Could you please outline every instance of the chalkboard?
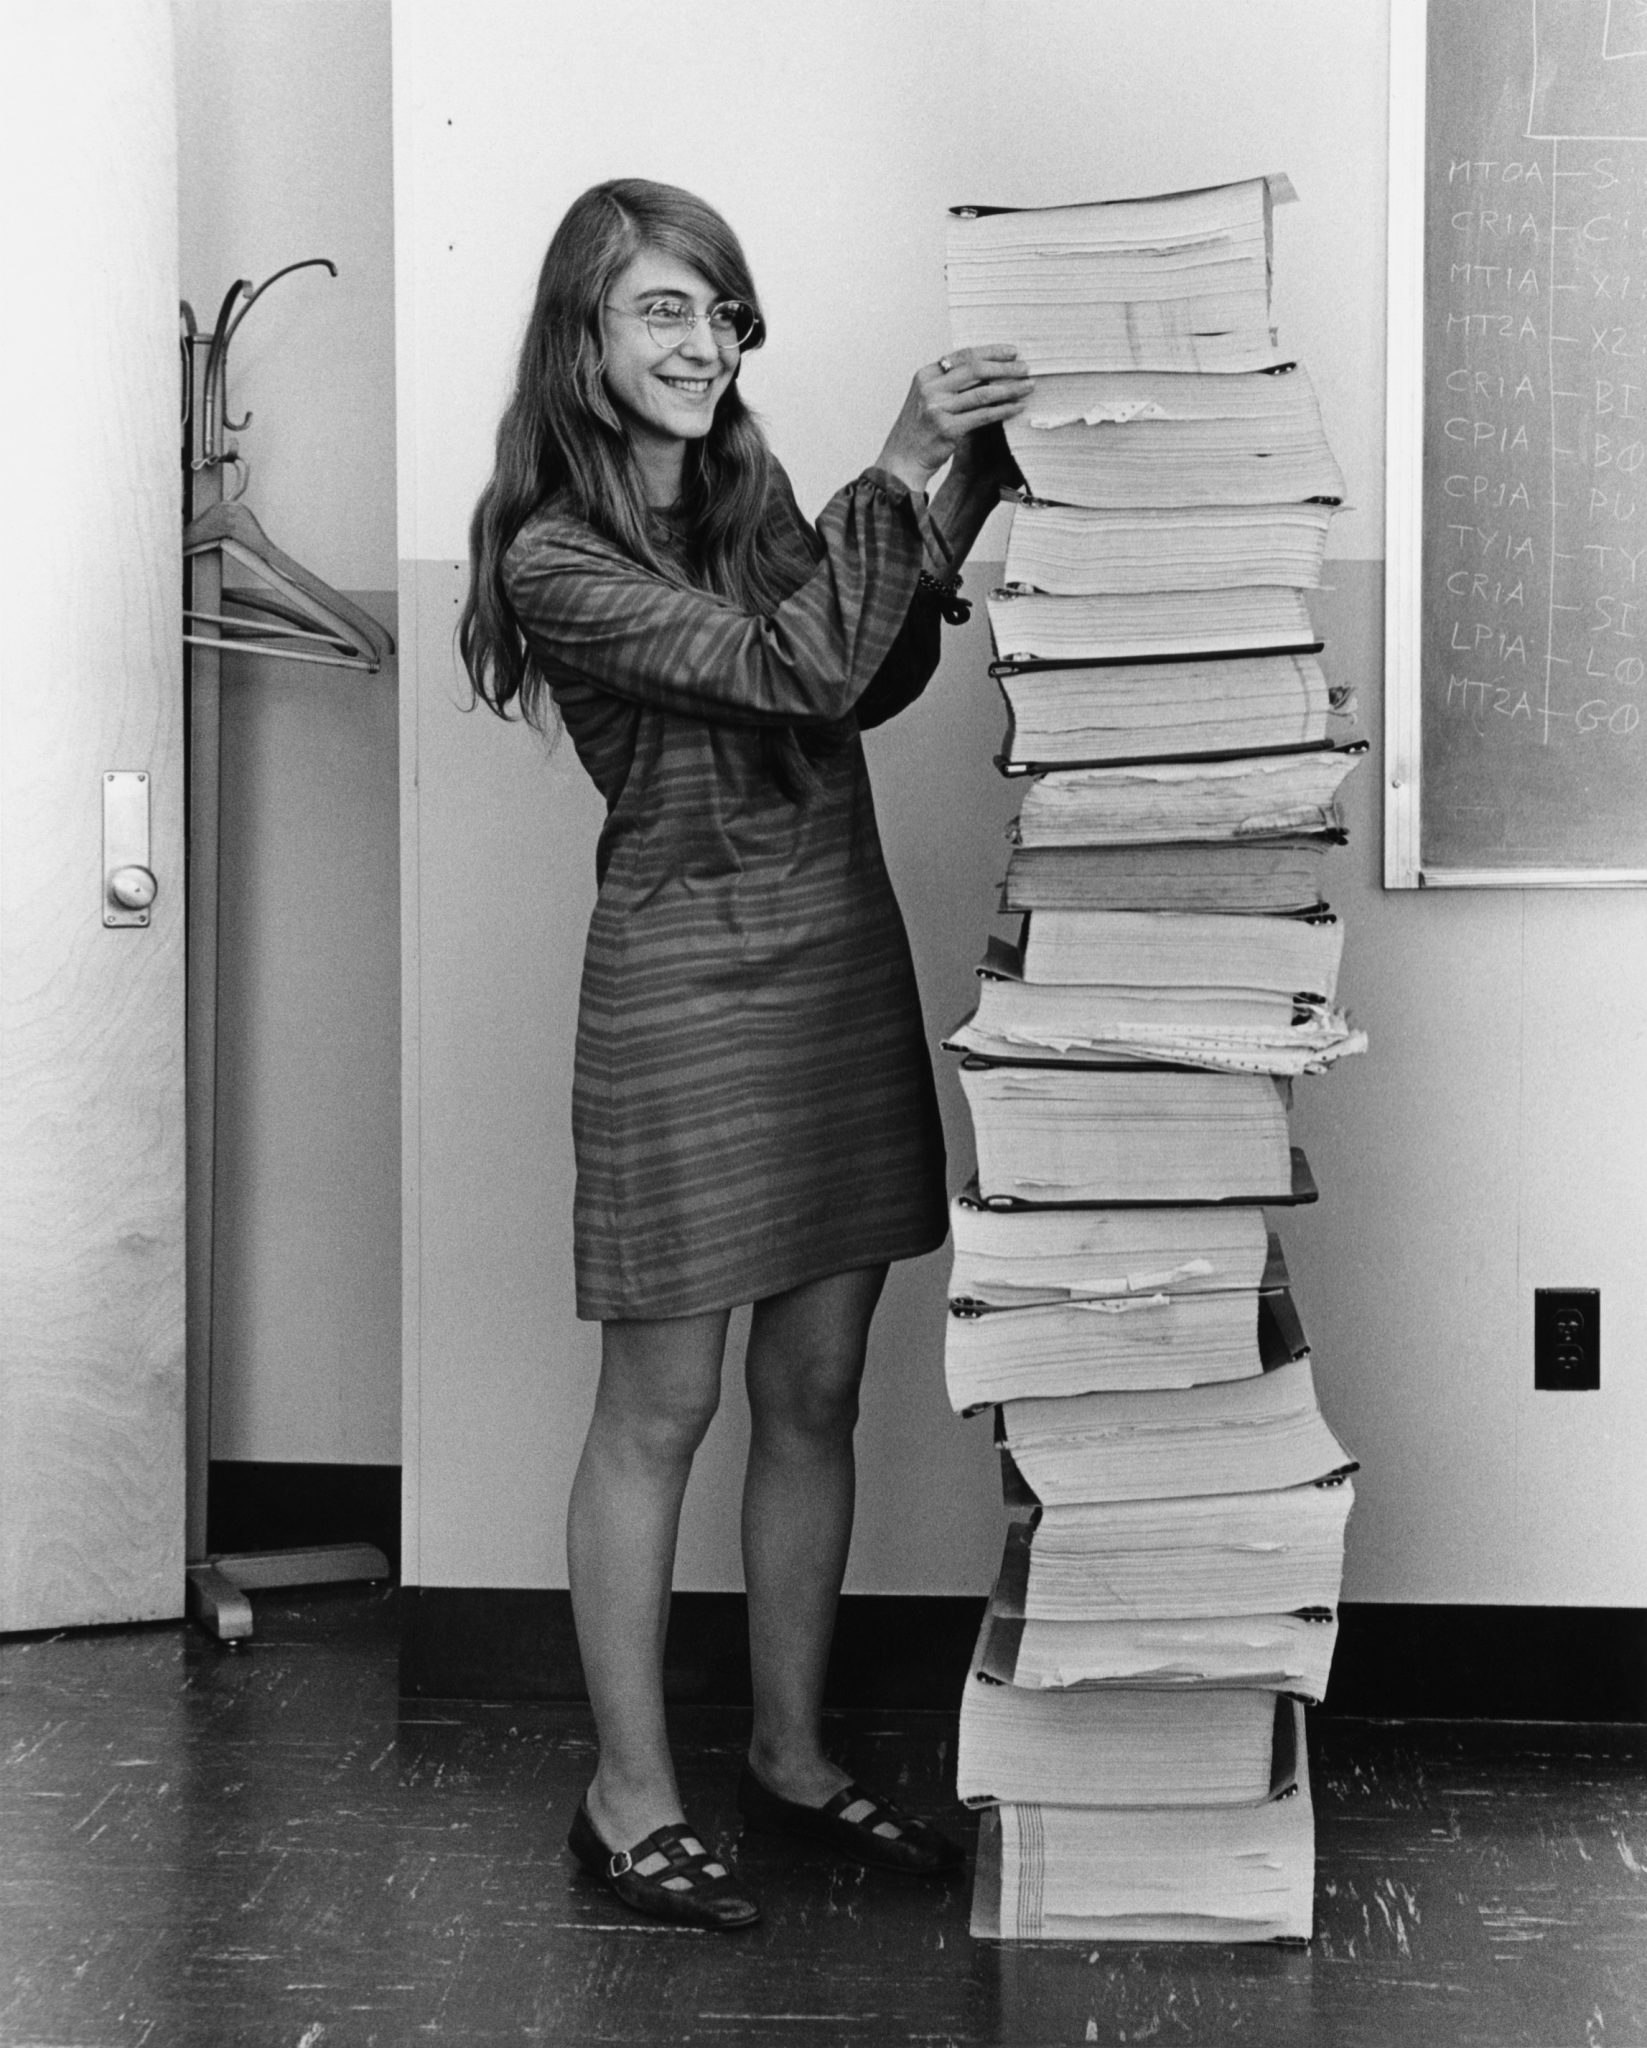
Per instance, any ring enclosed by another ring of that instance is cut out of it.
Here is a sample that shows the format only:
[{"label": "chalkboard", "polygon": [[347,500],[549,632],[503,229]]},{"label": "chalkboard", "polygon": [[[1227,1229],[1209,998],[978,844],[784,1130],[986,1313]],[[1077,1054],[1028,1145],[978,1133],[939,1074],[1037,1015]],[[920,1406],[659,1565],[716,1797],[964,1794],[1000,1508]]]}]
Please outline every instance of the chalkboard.
[{"label": "chalkboard", "polygon": [[1429,0],[1423,53],[1421,371],[1417,604],[1417,716],[1406,727],[1391,800],[1409,806],[1404,881],[1538,882],[1647,881],[1647,208],[1647,0]]}]

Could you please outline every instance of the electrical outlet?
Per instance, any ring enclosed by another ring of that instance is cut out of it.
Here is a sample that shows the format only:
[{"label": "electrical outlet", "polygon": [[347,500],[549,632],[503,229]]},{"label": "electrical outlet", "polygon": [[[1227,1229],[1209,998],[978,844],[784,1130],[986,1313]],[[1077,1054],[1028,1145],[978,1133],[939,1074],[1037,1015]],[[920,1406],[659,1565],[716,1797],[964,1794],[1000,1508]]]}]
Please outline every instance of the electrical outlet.
[{"label": "electrical outlet", "polygon": [[1599,1390],[1600,1358],[1600,1298],[1598,1289],[1538,1289],[1534,1293],[1534,1341],[1535,1389],[1555,1391]]}]

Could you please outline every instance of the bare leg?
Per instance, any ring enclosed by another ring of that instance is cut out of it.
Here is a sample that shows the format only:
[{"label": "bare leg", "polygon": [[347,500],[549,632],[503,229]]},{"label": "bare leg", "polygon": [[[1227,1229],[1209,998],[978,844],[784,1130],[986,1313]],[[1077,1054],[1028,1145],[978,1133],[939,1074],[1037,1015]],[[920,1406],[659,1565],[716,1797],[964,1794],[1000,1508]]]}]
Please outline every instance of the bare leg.
[{"label": "bare leg", "polygon": [[751,1439],[743,1506],[743,1550],[748,1597],[754,1716],[750,1756],[757,1775],[771,1790],[801,1803],[820,1804],[847,1782],[847,1774],[828,1761],[821,1748],[821,1705],[828,1653],[851,1534],[854,1503],[853,1434],[869,1327],[888,1269],[882,1265],[840,1274],[756,1303],[745,1365],[751,1412]]},{"label": "bare leg", "polygon": [[662,1692],[663,1645],[681,1504],[694,1454],[717,1408],[728,1314],[716,1312],[664,1321],[603,1324],[602,1368],[594,1412],[571,1493],[567,1535],[572,1598],[580,1650],[599,1736],[599,1763],[587,1797],[590,1817],[609,1847],[626,1850],[660,1826],[684,1820],[667,1740]]}]

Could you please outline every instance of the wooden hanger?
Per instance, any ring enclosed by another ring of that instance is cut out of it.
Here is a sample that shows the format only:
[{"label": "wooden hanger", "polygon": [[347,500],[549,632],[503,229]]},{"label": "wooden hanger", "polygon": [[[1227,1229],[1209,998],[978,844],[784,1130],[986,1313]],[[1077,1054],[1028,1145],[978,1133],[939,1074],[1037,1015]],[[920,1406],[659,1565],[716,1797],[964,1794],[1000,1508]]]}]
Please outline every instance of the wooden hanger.
[{"label": "wooden hanger", "polygon": [[203,624],[215,629],[207,635],[185,630],[184,643],[225,649],[235,647],[273,657],[377,672],[393,650],[393,638],[370,616],[274,545],[247,506],[226,500],[204,510],[184,531],[184,553],[191,556],[212,549],[260,579],[261,587],[224,585],[222,601],[264,615],[260,620],[249,620],[220,613],[185,611],[185,628]]},{"label": "wooden hanger", "polygon": [[[221,604],[234,610],[184,609],[184,644],[217,650],[254,652],[273,658],[377,672],[395,647],[392,638],[375,620],[274,545],[247,506],[221,496],[221,469],[236,466],[244,483],[246,464],[224,437],[249,425],[251,414],[236,422],[228,413],[226,390],[229,342],[253,305],[273,284],[297,271],[321,267],[335,278],[336,266],[326,257],[290,263],[257,285],[242,277],[226,293],[210,338],[200,390],[199,449],[188,457],[188,474],[200,481],[189,493],[189,507],[209,499],[184,528],[184,553],[192,557],[211,551],[251,572],[258,584],[219,585]],[[193,348],[204,341],[186,301],[181,308],[185,436],[192,434],[191,411],[196,398]]]}]

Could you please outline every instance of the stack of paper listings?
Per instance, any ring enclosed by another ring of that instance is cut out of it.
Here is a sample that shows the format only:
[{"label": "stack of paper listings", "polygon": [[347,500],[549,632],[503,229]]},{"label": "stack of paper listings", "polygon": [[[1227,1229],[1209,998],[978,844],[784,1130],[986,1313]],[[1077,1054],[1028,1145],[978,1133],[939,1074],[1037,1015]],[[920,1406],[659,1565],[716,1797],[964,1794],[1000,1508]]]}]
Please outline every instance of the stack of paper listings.
[{"label": "stack of paper listings", "polygon": [[1026,485],[1014,512],[1004,583],[988,608],[1009,726],[1000,766],[1024,779],[1002,907],[1023,917],[1018,943],[990,942],[975,1013],[951,1035],[976,1131],[977,1179],[957,1200],[945,1370],[956,1410],[994,1409],[1010,1528],[961,1708],[958,1790],[984,1812],[972,1930],[1005,1939],[1304,1940],[1312,1931],[1313,1833],[1301,1702],[1322,1698],[1332,1655],[1353,1464],[1321,1416],[1280,1242],[1265,1213],[1315,1196],[1287,1123],[1292,1081],[1365,1046],[1337,1004],[1342,931],[1322,900],[1324,855],[1344,838],[1336,793],[1361,753],[1346,692],[1327,683],[1303,592],[1318,584],[1328,522],[1344,491],[1306,371],[1278,351],[1270,321],[1270,208],[1292,191],[1275,177],[1173,196],[1027,211],[960,210],[950,224],[948,271],[954,344],[1015,341],[1037,381],[1029,408],[1007,431]]}]

